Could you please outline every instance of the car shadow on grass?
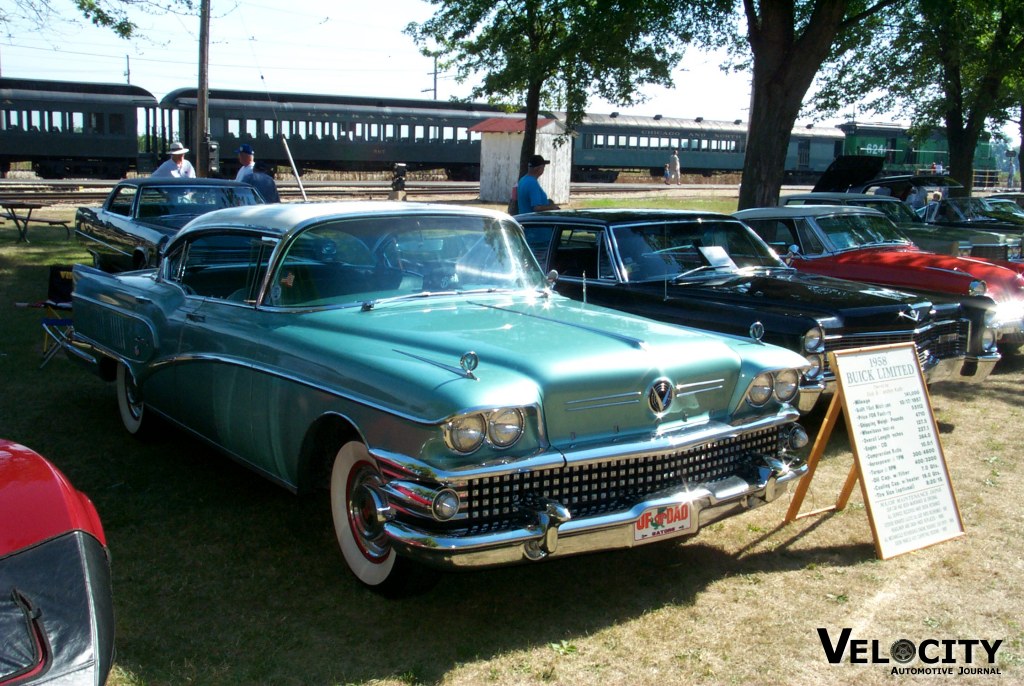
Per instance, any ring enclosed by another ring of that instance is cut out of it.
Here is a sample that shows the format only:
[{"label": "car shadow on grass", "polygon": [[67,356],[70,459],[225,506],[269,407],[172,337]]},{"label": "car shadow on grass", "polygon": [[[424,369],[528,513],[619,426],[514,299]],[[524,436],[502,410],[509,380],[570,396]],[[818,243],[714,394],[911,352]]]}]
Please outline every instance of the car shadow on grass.
[{"label": "car shadow on grass", "polygon": [[[713,583],[734,575],[783,572],[819,566],[857,565],[874,556],[868,544],[732,554],[714,545],[714,529],[687,543],[669,542],[631,549],[489,570],[445,574],[433,590],[404,600],[387,600],[359,585],[346,570],[334,537],[326,494],[294,497],[187,437],[172,435],[157,444],[142,445],[124,436],[127,472],[111,496],[131,505],[109,530],[118,623],[118,669],[145,683],[199,683],[213,675],[215,683],[343,683],[393,679],[403,683],[435,683],[460,665],[589,635],[667,606],[689,607]],[[752,522],[777,521],[784,513],[784,501],[743,516]]]}]

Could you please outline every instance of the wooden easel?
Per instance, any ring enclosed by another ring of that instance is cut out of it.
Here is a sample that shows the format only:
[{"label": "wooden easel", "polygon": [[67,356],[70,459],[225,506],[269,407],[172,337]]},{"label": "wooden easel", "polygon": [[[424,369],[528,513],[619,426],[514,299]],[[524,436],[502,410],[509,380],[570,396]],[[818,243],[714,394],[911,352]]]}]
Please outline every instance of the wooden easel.
[{"label": "wooden easel", "polygon": [[[830,367],[835,371],[837,387],[808,458],[808,471],[798,484],[784,520],[787,524],[801,518],[843,510],[848,503],[855,484],[860,482],[878,558],[883,559],[964,535],[963,524],[952,488],[923,374],[913,342],[829,353]],[[841,412],[845,416],[854,462],[834,506],[803,513],[800,509]]]}]

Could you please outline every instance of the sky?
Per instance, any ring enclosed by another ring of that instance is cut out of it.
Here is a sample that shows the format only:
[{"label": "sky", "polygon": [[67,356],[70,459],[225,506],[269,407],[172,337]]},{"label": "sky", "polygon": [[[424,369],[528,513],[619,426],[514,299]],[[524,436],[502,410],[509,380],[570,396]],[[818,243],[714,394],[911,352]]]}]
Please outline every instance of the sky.
[{"label": "sky", "polygon": [[[434,95],[433,60],[420,54],[412,39],[401,31],[410,22],[422,22],[431,16],[435,7],[421,0],[211,0],[209,83],[211,88],[433,99]],[[7,35],[0,37],[0,76],[9,77],[133,84],[161,97],[174,89],[198,86],[198,16],[133,14],[140,38],[124,40],[77,17],[70,0],[53,0],[52,4],[64,10],[59,18],[48,21],[45,31],[27,29],[23,22],[7,27]],[[642,91],[650,100],[631,109],[593,99],[588,110],[595,113],[613,112],[727,120],[748,120],[750,77],[744,74],[725,75],[719,68],[721,56],[690,49],[681,67],[674,74],[675,88],[651,87]],[[472,84],[458,84],[450,75],[440,74],[435,85],[438,100],[468,97]]]}]

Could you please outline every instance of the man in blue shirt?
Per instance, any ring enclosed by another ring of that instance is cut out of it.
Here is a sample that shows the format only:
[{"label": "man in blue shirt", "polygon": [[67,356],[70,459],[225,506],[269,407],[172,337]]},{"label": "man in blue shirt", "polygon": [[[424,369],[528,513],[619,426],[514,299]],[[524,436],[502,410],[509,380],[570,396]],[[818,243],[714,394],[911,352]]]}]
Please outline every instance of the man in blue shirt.
[{"label": "man in blue shirt", "polygon": [[522,214],[532,212],[560,209],[557,204],[551,203],[546,193],[539,183],[538,178],[543,174],[546,165],[551,163],[539,154],[529,157],[527,173],[519,181],[517,186],[518,212]]}]

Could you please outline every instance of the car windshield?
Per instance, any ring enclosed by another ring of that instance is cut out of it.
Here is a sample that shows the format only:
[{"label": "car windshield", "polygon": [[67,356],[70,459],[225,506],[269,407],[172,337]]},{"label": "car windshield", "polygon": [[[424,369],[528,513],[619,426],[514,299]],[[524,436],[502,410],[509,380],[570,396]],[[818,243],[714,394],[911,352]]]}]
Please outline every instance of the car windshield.
[{"label": "car windshield", "polygon": [[546,281],[515,222],[489,216],[378,216],[330,221],[310,228],[297,235],[280,261],[269,292],[270,305],[302,307],[361,304],[365,307],[386,299],[421,297],[429,295],[512,290],[537,290],[546,287]]},{"label": "car windshield", "polygon": [[868,200],[856,203],[857,205],[881,211],[894,223],[913,223],[920,224],[921,220],[913,210],[913,209],[903,202],[897,201]]},{"label": "car windshield", "polygon": [[621,259],[629,274],[631,281],[657,280],[680,275],[701,275],[747,267],[786,267],[771,248],[746,226],[739,221],[701,221],[664,222],[614,227],[613,233]]},{"label": "car windshield", "polygon": [[224,208],[262,204],[262,200],[252,187],[245,186],[180,186],[145,187],[139,190],[138,218],[142,219],[178,215],[198,215]]},{"label": "car windshield", "polygon": [[987,199],[987,202],[994,212],[1003,213],[1014,216],[1018,218],[1024,218],[1024,208],[1021,208],[1015,201],[1008,199]]},{"label": "car windshield", "polygon": [[834,247],[839,250],[845,250],[877,245],[908,244],[909,240],[903,236],[887,217],[875,214],[851,214],[820,215],[817,219],[818,225],[827,236]]}]

